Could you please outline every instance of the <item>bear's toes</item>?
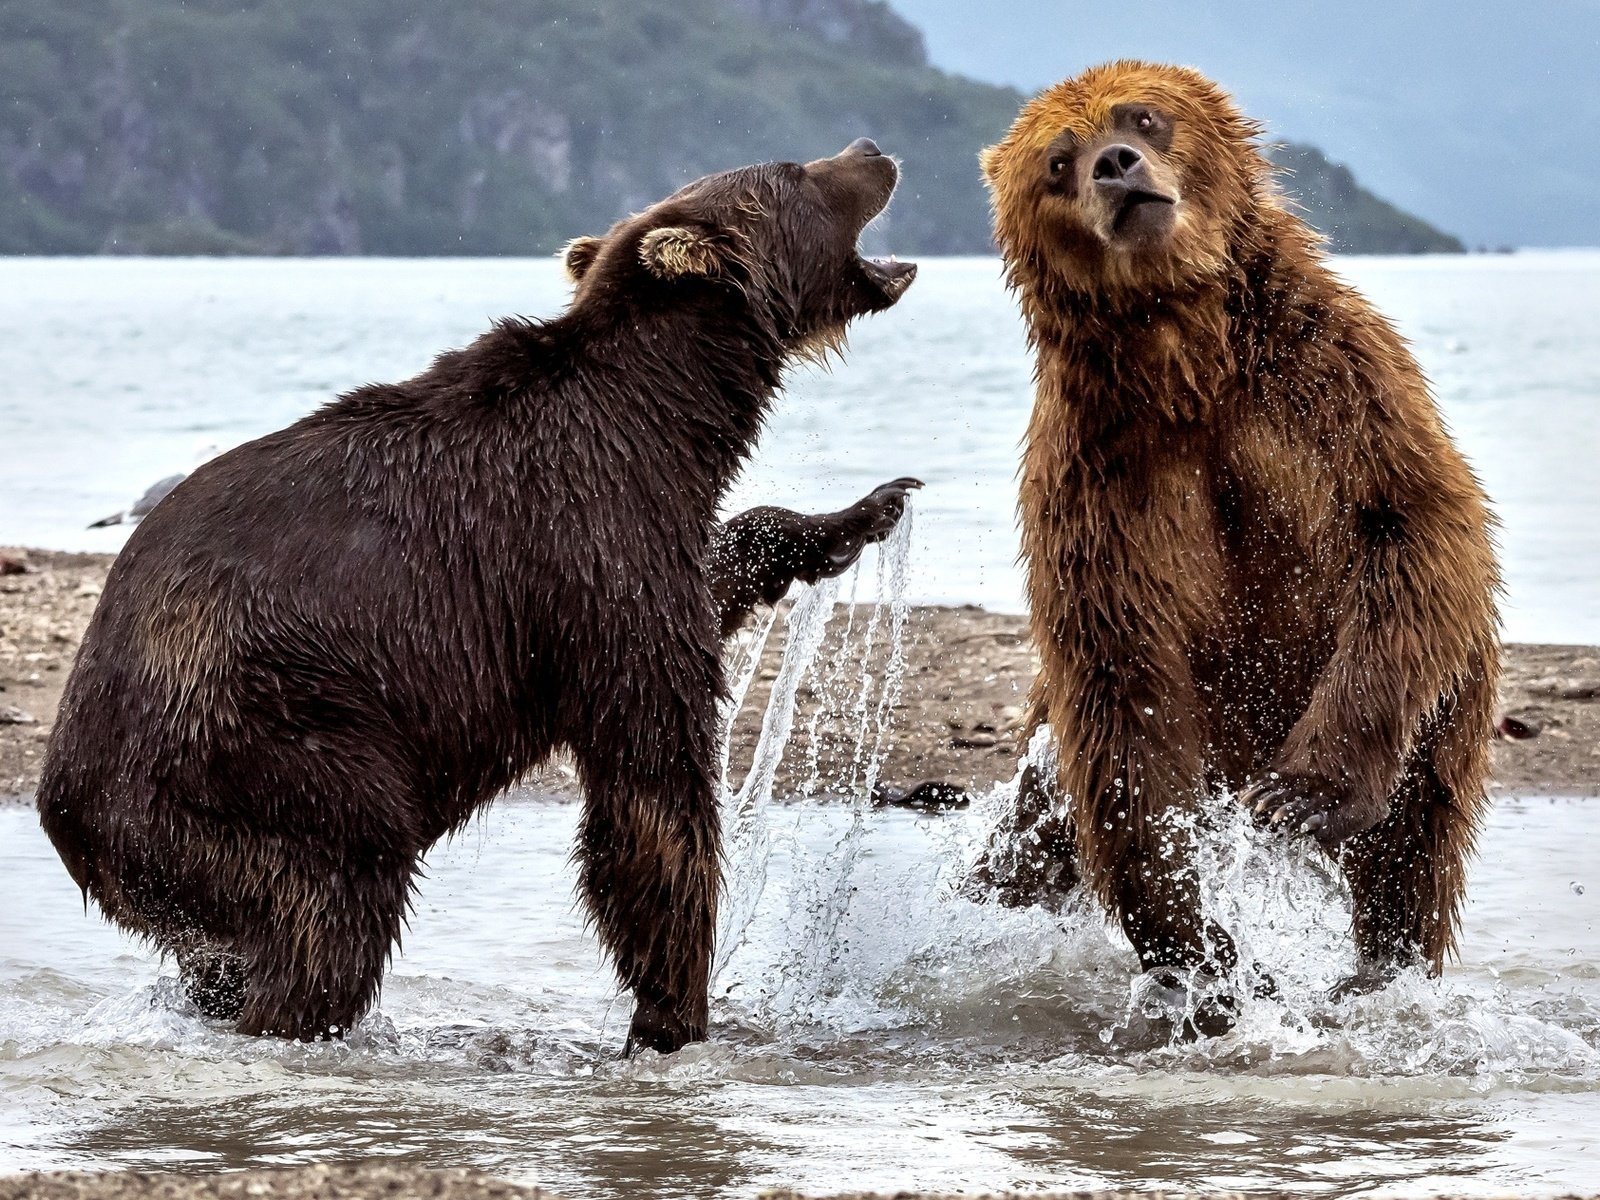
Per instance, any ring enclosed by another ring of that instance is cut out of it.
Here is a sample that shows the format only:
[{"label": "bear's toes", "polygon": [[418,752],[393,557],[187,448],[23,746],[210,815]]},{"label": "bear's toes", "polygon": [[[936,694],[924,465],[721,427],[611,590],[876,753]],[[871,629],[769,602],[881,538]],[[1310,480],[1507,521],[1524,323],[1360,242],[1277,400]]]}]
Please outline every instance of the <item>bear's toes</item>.
[{"label": "bear's toes", "polygon": [[1374,825],[1385,815],[1381,804],[1373,804],[1353,795],[1341,784],[1326,777],[1273,772],[1241,793],[1240,800],[1250,811],[1258,824],[1290,836],[1312,836],[1325,847],[1332,847]]}]

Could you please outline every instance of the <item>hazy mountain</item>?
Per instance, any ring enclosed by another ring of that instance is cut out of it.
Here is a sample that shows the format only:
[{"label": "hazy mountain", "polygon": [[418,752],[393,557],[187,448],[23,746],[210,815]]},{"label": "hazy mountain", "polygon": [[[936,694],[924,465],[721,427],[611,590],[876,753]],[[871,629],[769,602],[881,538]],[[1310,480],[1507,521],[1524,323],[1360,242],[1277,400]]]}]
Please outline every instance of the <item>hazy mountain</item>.
[{"label": "hazy mountain", "polygon": [[[905,185],[873,237],[878,245],[914,254],[988,251],[988,211],[975,154],[1007,128],[1023,96],[1012,88],[949,75],[931,66],[921,33],[886,4],[869,0],[278,0],[0,0],[0,252],[520,254],[549,252],[570,236],[595,232],[700,174],[765,158],[822,156],[867,133],[905,160]],[[1302,178],[1308,210],[1348,249],[1436,248],[1447,241],[1342,180],[1338,187],[1311,186],[1320,166]]]},{"label": "hazy mountain", "polygon": [[1600,0],[1348,0],[1335,4],[1301,0],[1149,0],[1136,6],[1074,0],[894,0],[896,9],[923,30],[931,61],[946,69],[1032,91],[1107,58],[1143,57],[1188,63],[1218,78],[1281,139],[1314,143],[1382,196],[1455,232],[1472,244],[1594,245],[1600,238]]},{"label": "hazy mountain", "polygon": [[909,181],[885,222],[881,236],[908,250],[951,252],[984,248],[989,220],[974,155],[1014,114],[1019,98],[1013,90],[955,78],[927,67],[919,35],[885,7],[855,0],[171,0],[0,0],[0,250],[61,252],[262,250],[301,253],[545,253],[576,234],[594,233],[700,174],[757,160],[828,155],[865,133],[905,159]]},{"label": "hazy mountain", "polygon": [[1328,249],[1336,253],[1403,254],[1462,252],[1462,241],[1395,207],[1358,184],[1347,166],[1331,162],[1315,147],[1291,143],[1273,147],[1270,155],[1279,170],[1280,187],[1298,214],[1326,236]]}]

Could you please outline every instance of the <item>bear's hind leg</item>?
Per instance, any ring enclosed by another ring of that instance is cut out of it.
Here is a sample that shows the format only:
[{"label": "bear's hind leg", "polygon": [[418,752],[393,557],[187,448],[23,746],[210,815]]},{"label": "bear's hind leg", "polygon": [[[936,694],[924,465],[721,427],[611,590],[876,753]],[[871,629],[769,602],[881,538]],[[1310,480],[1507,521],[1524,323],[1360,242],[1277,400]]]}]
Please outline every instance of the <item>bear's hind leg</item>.
[{"label": "bear's hind leg", "polygon": [[659,693],[632,719],[619,713],[595,727],[576,752],[587,795],[577,845],[581,891],[600,938],[613,959],[621,984],[634,992],[635,1006],[625,1054],[644,1046],[667,1054],[707,1035],[709,987],[721,866],[715,764],[716,685],[702,678]]},{"label": "bear's hind leg", "polygon": [[358,867],[353,853],[342,860],[331,859],[314,872],[301,868],[279,876],[269,903],[270,919],[236,942],[247,980],[238,1025],[239,1033],[312,1041],[343,1037],[372,1004],[404,920],[414,862],[409,856],[400,864]]}]

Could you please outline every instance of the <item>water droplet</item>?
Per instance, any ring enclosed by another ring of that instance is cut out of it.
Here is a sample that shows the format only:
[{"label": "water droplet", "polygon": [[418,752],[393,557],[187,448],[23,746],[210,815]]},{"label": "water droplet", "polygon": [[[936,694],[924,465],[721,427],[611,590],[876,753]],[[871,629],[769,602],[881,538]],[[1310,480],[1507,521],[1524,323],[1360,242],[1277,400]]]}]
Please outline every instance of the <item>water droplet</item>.
[{"label": "water droplet", "polygon": [[1585,891],[1584,885],[1576,880],[1570,883],[1570,890],[1577,895],[1583,895]]}]

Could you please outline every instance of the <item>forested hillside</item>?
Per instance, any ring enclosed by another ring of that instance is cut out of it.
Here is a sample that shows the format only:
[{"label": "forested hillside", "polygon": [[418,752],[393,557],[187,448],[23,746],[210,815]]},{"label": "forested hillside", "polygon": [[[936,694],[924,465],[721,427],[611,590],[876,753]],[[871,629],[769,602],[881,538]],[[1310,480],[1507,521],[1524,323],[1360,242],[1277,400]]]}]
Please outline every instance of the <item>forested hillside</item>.
[{"label": "forested hillside", "polygon": [[1013,119],[1021,94],[942,73],[928,65],[920,34],[884,4],[858,0],[194,0],[0,0],[0,253],[536,254],[603,227],[701,173],[764,158],[821,156],[866,133],[905,160],[905,185],[873,238],[906,254],[988,251],[988,212],[975,155]]},{"label": "forested hillside", "polygon": [[1327,237],[1329,248],[1337,253],[1400,254],[1461,252],[1464,248],[1460,240],[1379,198],[1359,184],[1348,167],[1330,162],[1319,149],[1303,145],[1290,144],[1275,148],[1270,155],[1280,170],[1280,187],[1298,205],[1297,211]]}]

